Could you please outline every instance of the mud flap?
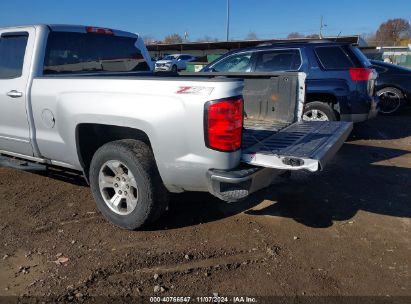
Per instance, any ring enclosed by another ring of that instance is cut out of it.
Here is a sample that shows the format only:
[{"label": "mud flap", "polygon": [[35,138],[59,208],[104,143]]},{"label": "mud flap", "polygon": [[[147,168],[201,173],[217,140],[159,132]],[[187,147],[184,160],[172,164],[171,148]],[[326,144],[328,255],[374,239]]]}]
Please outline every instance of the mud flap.
[{"label": "mud flap", "polygon": [[340,148],[349,135],[353,127],[352,122],[333,122],[326,121],[322,122],[297,122],[277,132],[272,132],[272,134],[266,134],[262,139],[256,130],[244,130],[243,141],[248,143],[247,147],[242,149],[242,162],[257,166],[286,170],[300,170],[305,169],[314,172],[323,169],[328,160],[330,160]]}]

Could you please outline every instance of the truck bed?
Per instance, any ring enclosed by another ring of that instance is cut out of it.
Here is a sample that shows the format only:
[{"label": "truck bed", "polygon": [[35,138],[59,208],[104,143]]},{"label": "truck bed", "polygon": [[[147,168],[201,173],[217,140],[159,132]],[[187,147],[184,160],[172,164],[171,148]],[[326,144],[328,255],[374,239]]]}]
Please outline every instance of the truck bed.
[{"label": "truck bed", "polygon": [[252,73],[244,74],[233,73],[228,76],[244,78],[244,87],[243,91],[245,116],[244,123],[242,149],[242,161],[248,164],[263,167],[294,170],[306,169],[312,171],[321,170],[329,159],[333,156],[345,141],[352,129],[352,124],[341,122],[301,122],[301,115],[304,103],[305,87],[305,73],[286,73],[274,74],[266,73],[258,74]]},{"label": "truck bed", "polygon": [[292,123],[282,122],[275,122],[252,120],[247,120],[247,118],[244,122],[242,149],[245,149],[254,145],[268,137],[276,133],[290,125]]}]

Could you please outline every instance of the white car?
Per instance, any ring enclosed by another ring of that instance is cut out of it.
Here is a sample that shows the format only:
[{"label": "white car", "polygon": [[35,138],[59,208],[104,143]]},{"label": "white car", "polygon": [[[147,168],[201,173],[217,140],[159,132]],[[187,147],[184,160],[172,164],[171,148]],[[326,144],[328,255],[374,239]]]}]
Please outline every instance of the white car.
[{"label": "white car", "polygon": [[186,68],[186,63],[191,61],[195,61],[196,57],[188,54],[171,54],[160,60],[158,60],[155,64],[155,71],[170,71],[175,72],[179,71],[187,69]]}]

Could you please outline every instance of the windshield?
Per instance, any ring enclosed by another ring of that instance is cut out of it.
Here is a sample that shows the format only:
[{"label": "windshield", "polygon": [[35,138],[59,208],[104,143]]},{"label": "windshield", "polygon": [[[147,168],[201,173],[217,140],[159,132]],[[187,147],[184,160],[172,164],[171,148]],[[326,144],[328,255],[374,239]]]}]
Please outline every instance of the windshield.
[{"label": "windshield", "polygon": [[164,56],[163,60],[173,60],[177,58],[177,55],[169,55],[165,57]]}]

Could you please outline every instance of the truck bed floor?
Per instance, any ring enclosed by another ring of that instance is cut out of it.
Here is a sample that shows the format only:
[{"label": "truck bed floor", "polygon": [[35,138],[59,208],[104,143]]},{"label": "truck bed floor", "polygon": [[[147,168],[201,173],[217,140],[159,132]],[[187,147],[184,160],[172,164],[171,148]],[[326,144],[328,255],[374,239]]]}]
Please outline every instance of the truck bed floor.
[{"label": "truck bed floor", "polygon": [[243,139],[242,148],[244,149],[252,146],[264,139],[276,133],[281,130],[290,125],[290,123],[282,122],[276,122],[264,120],[259,120],[245,119],[244,122]]}]

